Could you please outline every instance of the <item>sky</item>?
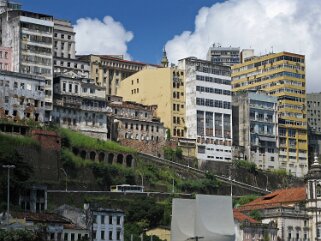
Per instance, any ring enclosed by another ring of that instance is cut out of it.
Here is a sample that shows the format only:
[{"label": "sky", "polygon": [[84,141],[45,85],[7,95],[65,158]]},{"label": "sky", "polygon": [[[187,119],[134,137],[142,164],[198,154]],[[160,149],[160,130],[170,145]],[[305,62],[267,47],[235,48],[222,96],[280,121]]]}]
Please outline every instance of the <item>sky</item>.
[{"label": "sky", "polygon": [[162,55],[162,48],[165,46],[170,62],[177,63],[178,59],[190,56],[205,58],[208,48],[214,43],[219,43],[223,46],[232,46],[244,48],[254,48],[256,55],[264,55],[273,52],[287,51],[305,55],[306,61],[307,91],[312,92],[321,91],[321,68],[321,0],[315,0],[224,0],[94,0],[19,0],[23,5],[23,9],[33,11],[50,14],[57,18],[70,20],[75,27],[76,35],[76,49],[78,54],[122,54],[128,59],[150,63],[159,63]]}]

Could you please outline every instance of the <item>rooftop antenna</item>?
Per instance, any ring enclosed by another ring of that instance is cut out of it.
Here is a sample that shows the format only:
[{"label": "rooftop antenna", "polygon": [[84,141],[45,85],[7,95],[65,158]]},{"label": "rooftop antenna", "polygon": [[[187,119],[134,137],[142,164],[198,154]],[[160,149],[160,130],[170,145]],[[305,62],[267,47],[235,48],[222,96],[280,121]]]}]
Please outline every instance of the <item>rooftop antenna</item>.
[{"label": "rooftop antenna", "polygon": [[273,46],[271,46],[271,53],[273,53]]}]

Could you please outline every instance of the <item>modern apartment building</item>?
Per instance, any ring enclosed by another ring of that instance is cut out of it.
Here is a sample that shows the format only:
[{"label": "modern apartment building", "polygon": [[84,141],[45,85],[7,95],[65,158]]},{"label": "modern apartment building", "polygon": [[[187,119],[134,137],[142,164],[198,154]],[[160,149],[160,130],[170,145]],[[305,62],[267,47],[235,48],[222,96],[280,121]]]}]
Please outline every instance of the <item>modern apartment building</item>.
[{"label": "modern apartment building", "polygon": [[98,85],[106,88],[106,95],[119,95],[118,90],[121,81],[126,78],[135,73],[143,69],[146,64],[138,62],[126,60],[123,59],[123,56],[97,55],[87,55],[85,56],[79,56],[78,60],[84,61],[89,63],[90,67],[90,78],[95,80],[95,83]]},{"label": "modern apartment building", "polygon": [[209,48],[207,55],[207,60],[215,64],[229,66],[240,63],[240,48],[238,47],[223,47],[222,48],[220,44],[213,44],[213,46]]},{"label": "modern apartment building", "polygon": [[247,160],[256,164],[259,169],[279,169],[278,152],[278,138],[277,131],[278,133],[277,123],[278,119],[277,114],[277,97],[267,95],[266,93],[248,92],[240,92],[242,93],[237,93],[232,97],[233,129],[233,155],[234,159]]},{"label": "modern apartment building", "polygon": [[186,132],[186,137],[197,139],[197,157],[201,164],[206,161],[227,162],[232,162],[232,156],[231,150],[232,146],[232,129],[231,88],[230,67],[215,64],[209,61],[197,59],[193,57],[183,59],[179,60],[178,68],[184,70],[185,74],[185,95],[186,103],[185,107],[186,117],[185,126],[187,127]]},{"label": "modern apartment building", "polygon": [[247,58],[244,63],[232,66],[232,90],[234,93],[243,91],[254,90],[263,90],[268,94],[278,97],[278,119],[279,151],[279,157],[280,167],[297,176],[302,176],[307,173],[308,167],[307,123],[305,101],[306,101],[305,72],[305,57],[299,54],[284,52],[274,53],[258,57]]},{"label": "modern apartment building", "polygon": [[161,119],[165,127],[169,129],[172,137],[184,137],[186,132],[185,113],[185,94],[184,71],[175,67],[171,68],[161,68],[149,67],[138,72],[123,80],[118,90],[118,95],[123,97],[125,101],[132,101],[146,105],[157,105],[156,115]]},{"label": "modern apartment building", "polygon": [[308,122],[309,138],[309,154],[311,161],[316,152],[320,157],[321,153],[321,93],[310,93],[312,94],[307,94],[307,118]]},{"label": "modern apartment building", "polygon": [[0,22],[1,20],[0,29],[1,33],[0,40],[0,45],[12,48],[12,71],[17,72],[41,76],[46,79],[45,94],[45,106],[46,110],[45,117],[45,121],[50,121],[50,112],[52,109],[52,89],[53,67],[53,56],[52,52],[53,46],[53,28],[54,24],[52,16],[36,13],[19,10],[12,10],[7,12],[3,12],[0,16]]}]

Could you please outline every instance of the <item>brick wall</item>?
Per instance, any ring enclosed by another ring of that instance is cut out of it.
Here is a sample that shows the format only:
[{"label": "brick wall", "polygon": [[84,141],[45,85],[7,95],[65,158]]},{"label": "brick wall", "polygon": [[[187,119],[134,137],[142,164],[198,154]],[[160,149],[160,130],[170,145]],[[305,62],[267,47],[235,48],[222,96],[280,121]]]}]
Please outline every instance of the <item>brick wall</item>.
[{"label": "brick wall", "polygon": [[36,140],[40,143],[41,147],[45,149],[59,151],[60,153],[61,147],[61,139],[59,135],[55,132],[54,131],[40,130],[32,130],[31,134],[32,138]]}]

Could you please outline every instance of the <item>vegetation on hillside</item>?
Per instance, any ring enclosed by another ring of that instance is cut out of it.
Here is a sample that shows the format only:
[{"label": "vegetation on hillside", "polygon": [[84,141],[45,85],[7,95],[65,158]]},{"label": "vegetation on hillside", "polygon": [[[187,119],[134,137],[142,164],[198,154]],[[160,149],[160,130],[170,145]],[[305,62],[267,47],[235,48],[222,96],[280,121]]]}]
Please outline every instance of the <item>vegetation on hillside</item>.
[{"label": "vegetation on hillside", "polygon": [[58,131],[61,136],[63,146],[68,147],[73,146],[71,147],[76,147],[95,150],[108,151],[124,152],[129,153],[134,153],[135,151],[134,149],[120,145],[118,143],[111,141],[104,141],[90,137],[75,131],[73,131],[69,129],[59,128]]}]

